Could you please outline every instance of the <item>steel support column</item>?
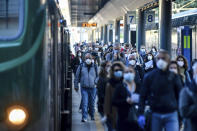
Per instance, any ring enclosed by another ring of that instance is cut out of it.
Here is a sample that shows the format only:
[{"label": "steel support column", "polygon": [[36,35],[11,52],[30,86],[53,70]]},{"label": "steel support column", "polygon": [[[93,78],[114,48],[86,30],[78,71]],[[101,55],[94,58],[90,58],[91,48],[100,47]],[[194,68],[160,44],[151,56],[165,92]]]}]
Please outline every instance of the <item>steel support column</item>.
[{"label": "steel support column", "polygon": [[105,40],[104,39],[103,35],[104,37],[103,25],[101,28],[101,41]]},{"label": "steel support column", "polygon": [[129,34],[129,27],[127,23],[127,14],[125,14],[123,19],[124,21],[124,43],[128,43],[129,42],[128,38]]},{"label": "steel support column", "polygon": [[160,48],[166,50],[171,54],[171,27],[172,29],[171,25],[171,21],[172,9],[172,4],[171,0],[159,0],[159,38]]},{"label": "steel support column", "polygon": [[141,45],[145,45],[145,24],[144,11],[141,11],[140,9],[136,12],[138,12],[137,16],[138,14],[137,28],[137,50],[140,51],[140,49]]},{"label": "steel support column", "polygon": [[115,20],[115,25],[114,23],[115,27],[115,42],[121,43],[120,42],[120,20]]},{"label": "steel support column", "polygon": [[107,35],[108,37],[107,30],[107,25],[104,25],[104,43],[107,43]]}]

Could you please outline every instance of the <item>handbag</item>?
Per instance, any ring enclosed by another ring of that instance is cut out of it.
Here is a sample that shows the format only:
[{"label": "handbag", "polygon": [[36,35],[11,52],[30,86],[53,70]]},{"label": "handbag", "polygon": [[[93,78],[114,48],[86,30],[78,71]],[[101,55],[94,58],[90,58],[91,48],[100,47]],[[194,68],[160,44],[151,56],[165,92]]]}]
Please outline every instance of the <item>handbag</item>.
[{"label": "handbag", "polygon": [[132,105],[129,110],[128,117],[128,122],[133,123],[133,122],[137,122],[138,119],[137,110],[135,107],[135,105]]}]

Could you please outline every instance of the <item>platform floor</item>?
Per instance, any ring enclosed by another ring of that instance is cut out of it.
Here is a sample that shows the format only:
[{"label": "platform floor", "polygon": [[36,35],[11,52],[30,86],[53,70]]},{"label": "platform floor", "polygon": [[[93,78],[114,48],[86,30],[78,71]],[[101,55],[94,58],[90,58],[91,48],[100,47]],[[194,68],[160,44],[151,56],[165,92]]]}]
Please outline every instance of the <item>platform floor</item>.
[{"label": "platform floor", "polygon": [[72,131],[104,131],[105,125],[103,125],[100,121],[101,118],[97,111],[96,110],[95,117],[95,121],[91,121],[89,117],[88,121],[86,123],[82,123],[81,121],[81,117],[82,117],[80,112],[79,111],[79,107],[81,99],[81,95],[78,93],[73,89],[72,94]]}]

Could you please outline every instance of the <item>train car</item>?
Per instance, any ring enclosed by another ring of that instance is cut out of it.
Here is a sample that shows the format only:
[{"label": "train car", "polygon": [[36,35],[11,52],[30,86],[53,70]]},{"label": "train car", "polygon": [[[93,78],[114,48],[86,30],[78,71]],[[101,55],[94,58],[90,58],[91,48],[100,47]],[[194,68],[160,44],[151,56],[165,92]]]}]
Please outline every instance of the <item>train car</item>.
[{"label": "train car", "polygon": [[69,35],[69,31],[65,29],[65,21],[62,16],[61,11],[59,10],[57,2],[53,0],[0,0],[0,131],[15,131],[19,130],[28,131],[59,131],[62,129],[70,130],[71,120],[71,83],[72,76],[70,66],[70,54]]}]

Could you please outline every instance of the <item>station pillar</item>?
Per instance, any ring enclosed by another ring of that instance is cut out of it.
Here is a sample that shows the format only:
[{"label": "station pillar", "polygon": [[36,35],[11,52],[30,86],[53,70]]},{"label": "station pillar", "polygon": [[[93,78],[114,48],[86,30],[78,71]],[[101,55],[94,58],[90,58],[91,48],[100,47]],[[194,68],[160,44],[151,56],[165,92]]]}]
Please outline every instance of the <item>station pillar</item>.
[{"label": "station pillar", "polygon": [[103,32],[104,34],[103,27],[102,25],[101,27],[101,41],[105,40],[104,39],[103,36],[104,36]]},{"label": "station pillar", "polygon": [[115,42],[121,43],[120,42],[120,20],[115,20],[115,24],[114,22],[115,28]]},{"label": "station pillar", "polygon": [[129,34],[129,27],[127,23],[127,14],[125,14],[123,18],[124,22],[124,43],[128,43],[129,42],[128,38]]},{"label": "station pillar", "polygon": [[139,52],[140,50],[141,45],[145,45],[145,20],[144,13],[145,15],[144,11],[141,11],[140,9],[136,12],[138,12],[137,16],[138,14],[137,29],[137,42],[136,46],[138,47],[136,47]]},{"label": "station pillar", "polygon": [[104,25],[104,43],[107,43],[107,38],[108,34],[107,31],[108,33],[107,29],[107,25]]},{"label": "station pillar", "polygon": [[159,0],[159,37],[160,49],[162,49],[167,50],[171,55],[171,29],[172,27],[171,28],[172,21],[171,23],[172,8],[172,4],[171,0],[167,1],[168,0]]}]

